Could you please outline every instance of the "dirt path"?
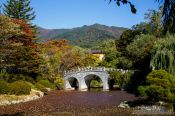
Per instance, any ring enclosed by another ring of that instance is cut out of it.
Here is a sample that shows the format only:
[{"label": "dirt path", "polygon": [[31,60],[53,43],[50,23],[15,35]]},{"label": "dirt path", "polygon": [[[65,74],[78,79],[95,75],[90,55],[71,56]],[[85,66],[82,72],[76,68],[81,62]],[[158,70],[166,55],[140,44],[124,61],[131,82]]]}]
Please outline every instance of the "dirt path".
[{"label": "dirt path", "polygon": [[137,99],[134,95],[126,93],[126,92],[119,91],[103,92],[83,92],[73,91],[69,92],[61,91],[52,91],[42,98],[34,101],[30,101],[30,102],[7,106],[1,106],[0,109],[0,115],[8,115],[10,114],[15,115],[15,114],[19,116],[21,115],[38,116],[42,115],[49,116],[47,115],[64,116],[75,116],[79,115],[88,116],[96,115],[105,116],[110,116],[128,115],[132,113],[132,109],[127,110],[127,109],[118,108],[117,106],[123,101],[133,100]]}]

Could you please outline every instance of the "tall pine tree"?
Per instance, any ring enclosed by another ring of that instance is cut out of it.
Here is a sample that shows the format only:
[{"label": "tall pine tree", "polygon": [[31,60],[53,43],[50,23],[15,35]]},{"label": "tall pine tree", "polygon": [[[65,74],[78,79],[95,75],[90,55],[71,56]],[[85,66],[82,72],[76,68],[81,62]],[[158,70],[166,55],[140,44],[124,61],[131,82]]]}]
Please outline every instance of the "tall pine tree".
[{"label": "tall pine tree", "polygon": [[30,6],[30,0],[7,0],[7,4],[4,4],[4,15],[11,18],[11,22],[19,26],[20,32],[23,34],[15,36],[16,35],[14,35],[7,40],[6,41],[8,42],[5,49],[3,46],[3,52],[7,50],[7,53],[11,50],[11,54],[7,54],[5,57],[3,62],[4,64],[3,68],[5,68],[9,74],[9,77],[5,80],[10,81],[14,81],[24,79],[22,80],[32,81],[33,78],[35,80],[38,75],[40,75],[39,68],[42,59],[39,55],[37,48],[37,44],[35,43],[36,29],[33,25],[32,27],[31,21],[35,18],[35,13],[31,7]]},{"label": "tall pine tree", "polygon": [[7,0],[7,4],[4,4],[4,13],[5,15],[10,17],[13,18],[25,20],[25,21],[30,22],[30,21],[35,19],[36,15],[35,16],[35,12],[31,6],[30,8],[30,0]]}]

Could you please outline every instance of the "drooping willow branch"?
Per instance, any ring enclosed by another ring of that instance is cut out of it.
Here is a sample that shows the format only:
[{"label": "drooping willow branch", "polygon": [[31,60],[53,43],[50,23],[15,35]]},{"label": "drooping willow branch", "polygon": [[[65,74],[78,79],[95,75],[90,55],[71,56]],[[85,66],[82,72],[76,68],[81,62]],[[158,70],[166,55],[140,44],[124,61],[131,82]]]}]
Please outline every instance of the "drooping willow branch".
[{"label": "drooping willow branch", "polygon": [[152,58],[151,62],[155,68],[156,69],[161,69],[165,70],[171,74],[175,75],[175,51],[174,53],[175,47],[175,36],[171,35],[165,38],[162,38],[158,41],[156,43],[152,51]]}]

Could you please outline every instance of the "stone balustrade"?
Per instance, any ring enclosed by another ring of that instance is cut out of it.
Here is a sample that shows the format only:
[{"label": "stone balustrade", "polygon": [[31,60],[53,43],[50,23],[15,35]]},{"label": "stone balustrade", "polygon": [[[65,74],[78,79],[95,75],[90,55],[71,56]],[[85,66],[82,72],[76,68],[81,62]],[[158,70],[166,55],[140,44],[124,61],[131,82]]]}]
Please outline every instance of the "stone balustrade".
[{"label": "stone balustrade", "polygon": [[97,72],[101,72],[108,71],[106,72],[111,71],[119,71],[123,73],[129,72],[127,71],[129,70],[117,69],[112,68],[98,67],[89,67],[79,68],[78,66],[78,68],[66,71],[64,71],[64,74],[65,76],[68,75],[75,73],[82,72],[92,72],[90,71]]}]

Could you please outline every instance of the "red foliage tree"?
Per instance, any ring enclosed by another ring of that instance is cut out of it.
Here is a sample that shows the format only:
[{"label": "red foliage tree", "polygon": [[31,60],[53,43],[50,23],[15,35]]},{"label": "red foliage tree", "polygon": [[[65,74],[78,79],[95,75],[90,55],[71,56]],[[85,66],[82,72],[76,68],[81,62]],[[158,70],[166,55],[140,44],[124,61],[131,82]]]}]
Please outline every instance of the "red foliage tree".
[{"label": "red foliage tree", "polygon": [[7,69],[9,74],[10,74],[8,81],[14,81],[22,79],[31,80],[36,79],[37,76],[41,74],[40,73],[39,67],[42,61],[42,59],[39,55],[38,51],[37,50],[37,45],[34,40],[35,40],[35,35],[33,32],[33,28],[25,21],[17,19],[12,19],[13,23],[17,24],[19,26],[20,30],[19,34],[15,35],[14,35],[10,38],[6,40],[6,45],[3,46],[3,48],[4,49],[0,49],[0,51],[2,50],[3,54],[1,54],[5,57],[3,63],[4,63],[2,68],[6,68]]},{"label": "red foliage tree", "polygon": [[12,38],[12,39],[17,42],[23,43],[24,46],[34,46],[34,40],[35,36],[32,26],[31,28],[31,24],[30,26],[26,21],[19,19],[13,19],[13,22],[18,25],[19,25],[21,32],[23,33],[19,35],[21,36],[15,37]]}]

